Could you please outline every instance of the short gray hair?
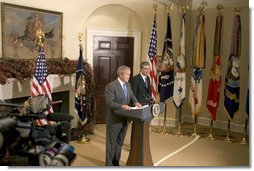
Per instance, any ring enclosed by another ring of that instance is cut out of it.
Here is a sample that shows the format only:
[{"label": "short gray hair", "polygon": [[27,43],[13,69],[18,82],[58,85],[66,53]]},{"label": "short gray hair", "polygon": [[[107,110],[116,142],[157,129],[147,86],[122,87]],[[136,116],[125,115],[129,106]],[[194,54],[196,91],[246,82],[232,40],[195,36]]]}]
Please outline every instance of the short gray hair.
[{"label": "short gray hair", "polygon": [[117,70],[117,74],[118,76],[122,75],[122,73],[126,70],[131,70],[130,67],[126,66],[127,65],[123,65],[119,66]]}]

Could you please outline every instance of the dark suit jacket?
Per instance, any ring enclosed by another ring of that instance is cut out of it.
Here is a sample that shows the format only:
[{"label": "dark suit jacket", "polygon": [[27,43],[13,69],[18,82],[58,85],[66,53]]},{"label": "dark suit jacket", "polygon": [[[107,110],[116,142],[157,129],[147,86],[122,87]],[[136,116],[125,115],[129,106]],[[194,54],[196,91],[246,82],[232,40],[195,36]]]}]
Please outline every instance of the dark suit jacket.
[{"label": "dark suit jacket", "polygon": [[114,110],[118,110],[121,109],[121,105],[125,104],[126,105],[130,105],[135,103],[138,102],[132,91],[130,83],[128,83],[126,84],[127,88],[127,92],[128,100],[126,103],[125,100],[123,89],[118,79],[116,79],[107,85],[105,89],[105,98],[107,109],[107,114],[106,123],[108,124],[112,124],[126,121],[126,119],[122,117],[120,117],[114,114]]},{"label": "dark suit jacket", "polygon": [[130,80],[132,81],[130,81],[133,92],[140,104],[141,103],[142,105],[146,105],[150,103],[149,98],[147,97],[151,97],[150,83],[150,79],[151,78],[147,77],[148,81],[148,87],[147,89],[144,81],[141,75],[139,74],[135,76]]}]

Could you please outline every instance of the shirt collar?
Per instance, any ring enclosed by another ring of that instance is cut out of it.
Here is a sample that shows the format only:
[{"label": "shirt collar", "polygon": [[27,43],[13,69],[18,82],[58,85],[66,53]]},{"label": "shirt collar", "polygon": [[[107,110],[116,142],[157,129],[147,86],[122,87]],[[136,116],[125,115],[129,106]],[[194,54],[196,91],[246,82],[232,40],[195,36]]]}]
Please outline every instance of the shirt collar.
[{"label": "shirt collar", "polygon": [[122,87],[123,87],[124,82],[118,77],[118,80]]},{"label": "shirt collar", "polygon": [[148,76],[144,76],[141,72],[140,74],[144,81],[146,79],[147,77]]}]

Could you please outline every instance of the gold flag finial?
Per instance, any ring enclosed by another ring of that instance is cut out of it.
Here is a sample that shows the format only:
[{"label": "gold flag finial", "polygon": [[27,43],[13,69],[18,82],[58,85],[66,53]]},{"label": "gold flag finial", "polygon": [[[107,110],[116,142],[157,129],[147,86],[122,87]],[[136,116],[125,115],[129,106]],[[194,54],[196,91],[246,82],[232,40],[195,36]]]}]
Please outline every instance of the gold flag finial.
[{"label": "gold flag finial", "polygon": [[218,4],[217,7],[218,13],[221,13],[222,9],[224,9],[224,6],[220,4]]},{"label": "gold flag finial", "polygon": [[79,45],[82,46],[82,44],[83,34],[80,32],[79,31],[78,37],[79,41]]},{"label": "gold flag finial", "polygon": [[41,32],[43,31],[39,28],[36,32],[36,46],[43,47],[44,40],[45,36],[44,32]]},{"label": "gold flag finial", "polygon": [[[83,40],[83,33],[80,32],[78,33],[79,45],[83,52],[82,42]],[[84,58],[85,63],[86,62],[88,61],[88,60],[86,56]]]},{"label": "gold flag finial", "polygon": [[240,15],[239,14],[241,10],[241,8],[235,8],[234,11],[236,14],[236,15]]},{"label": "gold flag finial", "polygon": [[186,12],[189,8],[189,6],[188,5],[184,5],[180,7],[183,9],[183,13],[187,13]]},{"label": "gold flag finial", "polygon": [[167,14],[170,15],[170,11],[173,10],[173,5],[167,5],[166,8]]},{"label": "gold flag finial", "polygon": [[153,6],[154,10],[154,13],[157,13],[157,10],[158,4],[154,4]]},{"label": "gold flag finial", "polygon": [[204,7],[200,6],[198,9],[200,15],[203,15],[204,11]]},{"label": "gold flag finial", "polygon": [[203,15],[205,8],[206,5],[207,7],[207,1],[203,0],[201,3],[199,8],[198,9],[200,15]]}]

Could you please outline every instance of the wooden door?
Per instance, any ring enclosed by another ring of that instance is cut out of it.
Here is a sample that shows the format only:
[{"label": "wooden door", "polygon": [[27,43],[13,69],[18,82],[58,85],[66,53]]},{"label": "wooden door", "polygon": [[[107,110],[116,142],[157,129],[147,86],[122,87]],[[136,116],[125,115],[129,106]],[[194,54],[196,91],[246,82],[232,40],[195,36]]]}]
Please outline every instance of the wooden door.
[{"label": "wooden door", "polygon": [[96,123],[105,123],[106,119],[106,115],[105,94],[105,86],[110,82],[117,78],[117,68],[122,65],[126,65],[132,68],[133,64],[133,53],[134,37],[120,37],[98,36],[94,36],[93,63],[94,77],[94,81],[96,85],[95,92],[95,101],[96,111],[95,115],[96,119]]}]

